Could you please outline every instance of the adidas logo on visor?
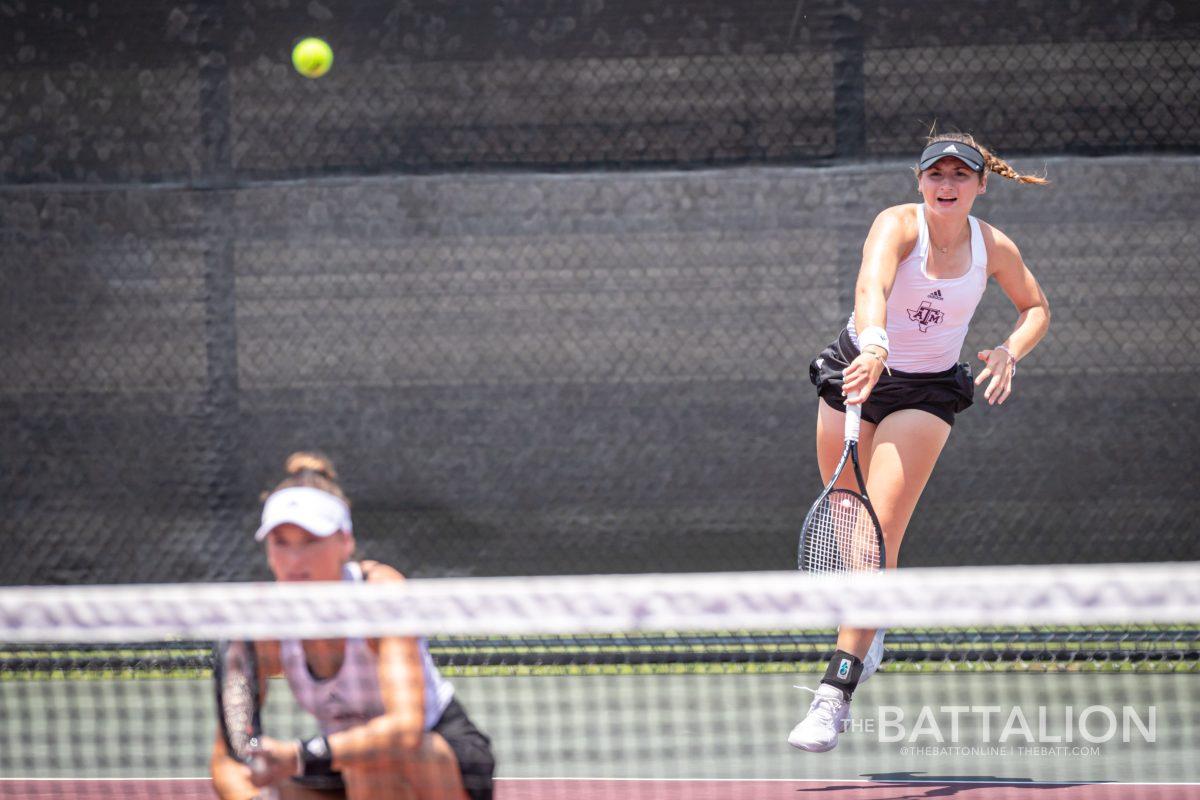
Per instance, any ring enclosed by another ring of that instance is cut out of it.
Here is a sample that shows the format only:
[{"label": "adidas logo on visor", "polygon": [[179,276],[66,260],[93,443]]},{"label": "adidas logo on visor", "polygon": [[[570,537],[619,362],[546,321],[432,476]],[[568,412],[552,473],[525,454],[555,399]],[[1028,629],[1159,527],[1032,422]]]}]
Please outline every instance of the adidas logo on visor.
[{"label": "adidas logo on visor", "polygon": [[942,151],[945,153],[952,153],[950,152],[956,153],[958,152],[957,148],[952,144],[950,144]]}]

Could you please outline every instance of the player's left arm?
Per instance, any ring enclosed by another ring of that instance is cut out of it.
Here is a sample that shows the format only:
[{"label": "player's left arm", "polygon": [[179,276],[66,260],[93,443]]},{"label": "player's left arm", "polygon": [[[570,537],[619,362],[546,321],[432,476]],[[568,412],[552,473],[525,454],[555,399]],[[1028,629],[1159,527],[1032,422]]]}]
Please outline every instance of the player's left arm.
[{"label": "player's left arm", "polygon": [[[377,656],[379,685],[385,713],[365,723],[328,736],[334,770],[381,761],[393,761],[398,753],[413,752],[421,746],[424,735],[424,675],[418,640],[414,637],[382,637],[370,643]],[[403,576],[392,567],[372,561],[363,561],[362,566],[368,583],[403,582]]]},{"label": "player's left arm", "polygon": [[988,274],[995,279],[1017,310],[1018,318],[1014,328],[998,347],[981,350],[977,356],[986,364],[974,382],[978,385],[991,378],[984,393],[989,404],[1003,403],[1011,393],[1016,364],[1030,352],[1046,334],[1049,326],[1050,314],[1049,303],[1036,278],[1025,263],[1015,243],[998,229],[985,224],[984,237],[988,255]]}]

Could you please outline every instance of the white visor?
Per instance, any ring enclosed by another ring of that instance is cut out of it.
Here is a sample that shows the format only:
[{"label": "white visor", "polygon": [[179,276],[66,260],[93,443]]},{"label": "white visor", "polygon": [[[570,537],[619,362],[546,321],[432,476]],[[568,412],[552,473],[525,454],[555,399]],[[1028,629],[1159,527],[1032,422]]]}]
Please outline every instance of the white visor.
[{"label": "white visor", "polygon": [[263,507],[260,526],[255,535],[256,541],[262,541],[274,528],[286,523],[294,524],[319,537],[327,537],[339,531],[353,532],[348,505],[337,497],[320,489],[309,487],[291,487],[276,492],[269,496]]}]

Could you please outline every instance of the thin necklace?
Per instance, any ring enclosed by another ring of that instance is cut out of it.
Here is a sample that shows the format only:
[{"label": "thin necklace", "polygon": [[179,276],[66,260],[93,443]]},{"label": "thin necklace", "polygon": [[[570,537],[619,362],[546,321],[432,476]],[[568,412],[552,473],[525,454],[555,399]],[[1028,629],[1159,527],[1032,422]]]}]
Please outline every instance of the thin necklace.
[{"label": "thin necklace", "polygon": [[958,242],[959,237],[956,237],[951,243],[945,247],[938,246],[933,240],[931,232],[930,234],[929,241],[935,249],[944,255],[948,254],[949,248]]}]

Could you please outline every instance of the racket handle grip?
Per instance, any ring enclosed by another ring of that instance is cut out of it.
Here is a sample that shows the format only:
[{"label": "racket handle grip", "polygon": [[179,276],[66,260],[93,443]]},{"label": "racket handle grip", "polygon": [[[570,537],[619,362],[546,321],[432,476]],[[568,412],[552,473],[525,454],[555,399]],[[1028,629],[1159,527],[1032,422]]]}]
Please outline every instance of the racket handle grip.
[{"label": "racket handle grip", "polygon": [[[844,439],[848,442],[857,442],[859,438],[862,409],[861,405],[857,404],[854,405],[846,404]],[[847,400],[857,399],[858,394],[857,390],[849,393]]]}]

